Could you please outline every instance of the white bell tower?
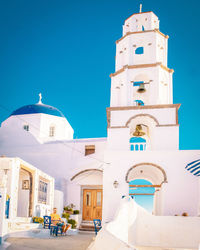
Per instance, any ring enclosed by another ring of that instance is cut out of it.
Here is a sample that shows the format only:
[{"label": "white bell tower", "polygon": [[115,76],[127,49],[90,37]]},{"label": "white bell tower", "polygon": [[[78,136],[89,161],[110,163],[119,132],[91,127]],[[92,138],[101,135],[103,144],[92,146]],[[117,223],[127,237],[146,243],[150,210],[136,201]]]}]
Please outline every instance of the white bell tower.
[{"label": "white bell tower", "polygon": [[174,71],[168,68],[167,62],[168,42],[168,36],[159,31],[159,18],[151,11],[149,12],[142,12],[134,14],[125,20],[123,27],[123,35],[120,39],[116,41],[116,59],[115,72],[110,75],[111,79],[111,95],[110,106],[107,110],[108,134],[108,150],[114,150],[144,151],[153,150],[170,150],[179,148],[179,135],[178,112],[180,104],[173,104],[173,98],[172,75]]},{"label": "white bell tower", "polygon": [[168,68],[167,63],[168,37],[159,31],[159,21],[157,16],[152,12],[145,12],[134,14],[125,20],[123,27],[123,35],[116,43],[116,56],[115,73],[111,74],[111,101],[110,106],[113,107],[126,106],[145,105],[168,104],[172,104],[173,102],[172,78],[173,70]]}]

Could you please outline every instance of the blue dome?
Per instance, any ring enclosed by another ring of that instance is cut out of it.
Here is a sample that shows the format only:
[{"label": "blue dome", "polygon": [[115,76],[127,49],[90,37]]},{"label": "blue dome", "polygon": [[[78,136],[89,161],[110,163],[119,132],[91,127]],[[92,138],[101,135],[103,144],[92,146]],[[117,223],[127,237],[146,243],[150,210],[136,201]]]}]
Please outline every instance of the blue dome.
[{"label": "blue dome", "polygon": [[27,105],[20,108],[14,111],[10,116],[18,115],[31,114],[41,113],[46,114],[52,115],[60,117],[64,117],[64,116],[61,111],[60,111],[56,108],[48,105],[42,104],[30,104],[32,105]]}]

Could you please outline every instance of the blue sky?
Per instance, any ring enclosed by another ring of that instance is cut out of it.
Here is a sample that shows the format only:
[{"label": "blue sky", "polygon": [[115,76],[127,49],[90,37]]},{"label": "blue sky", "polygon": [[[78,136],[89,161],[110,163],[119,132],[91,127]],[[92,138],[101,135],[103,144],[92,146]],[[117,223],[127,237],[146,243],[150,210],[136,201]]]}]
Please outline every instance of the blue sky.
[{"label": "blue sky", "polygon": [[199,64],[199,13],[200,3],[196,0],[185,1],[171,0],[166,1],[148,0],[140,1],[126,0],[122,1],[116,0],[75,1],[59,0],[12,0],[6,1],[0,0],[0,29],[1,33],[0,46],[0,122],[6,119],[12,111],[24,105],[38,102],[38,92],[43,93],[43,103],[57,107],[65,114],[75,131],[75,137],[79,138],[96,137],[106,137],[106,109],[109,105],[110,91],[110,81],[109,74],[114,72],[115,41],[121,37],[124,20],[132,14],[138,12],[140,3],[143,3],[143,11],[154,11],[160,20],[160,31],[170,36],[169,43],[168,66],[174,69],[174,103],[182,103],[179,113],[180,127],[180,149],[199,149],[200,134],[198,130],[200,121],[199,110],[200,78],[198,70]]}]

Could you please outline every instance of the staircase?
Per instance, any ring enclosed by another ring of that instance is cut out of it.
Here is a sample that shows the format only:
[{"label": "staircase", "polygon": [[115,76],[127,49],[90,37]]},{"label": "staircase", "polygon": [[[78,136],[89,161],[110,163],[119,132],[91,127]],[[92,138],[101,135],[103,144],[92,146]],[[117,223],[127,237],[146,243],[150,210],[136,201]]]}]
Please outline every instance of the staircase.
[{"label": "staircase", "polygon": [[82,221],[79,227],[79,231],[86,232],[95,232],[94,227],[94,225],[92,221]]}]

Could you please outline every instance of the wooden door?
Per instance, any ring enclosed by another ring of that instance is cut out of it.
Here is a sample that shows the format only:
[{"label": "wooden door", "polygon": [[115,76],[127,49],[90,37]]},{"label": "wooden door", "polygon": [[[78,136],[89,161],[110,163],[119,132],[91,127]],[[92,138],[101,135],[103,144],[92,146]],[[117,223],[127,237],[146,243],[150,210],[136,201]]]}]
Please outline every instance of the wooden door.
[{"label": "wooden door", "polygon": [[102,219],[102,190],[100,189],[84,189],[83,192],[83,220],[91,221],[94,219]]}]

